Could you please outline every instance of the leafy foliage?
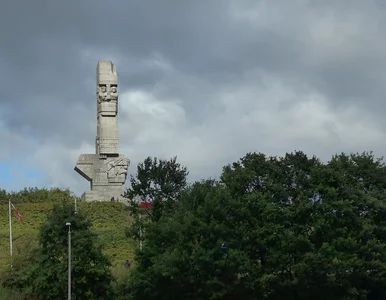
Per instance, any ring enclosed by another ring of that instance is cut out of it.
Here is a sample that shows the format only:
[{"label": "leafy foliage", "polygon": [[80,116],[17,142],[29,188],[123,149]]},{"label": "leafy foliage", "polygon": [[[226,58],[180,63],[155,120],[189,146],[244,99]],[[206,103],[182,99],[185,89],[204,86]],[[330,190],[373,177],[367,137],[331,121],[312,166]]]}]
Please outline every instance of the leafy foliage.
[{"label": "leafy foliage", "polygon": [[[145,235],[140,235],[149,222],[159,220],[163,214],[173,213],[175,205],[181,194],[186,189],[188,172],[186,167],[180,165],[177,161],[176,157],[166,160],[148,157],[142,162],[138,164],[136,176],[130,176],[131,187],[125,191],[124,195],[129,201],[129,211],[133,218],[132,224],[126,231],[126,235],[138,240],[143,240]],[[152,209],[140,208],[138,201],[144,201],[152,204]]]},{"label": "leafy foliage", "polygon": [[[6,296],[0,298],[9,299],[18,299],[16,295],[20,294],[25,295],[25,290],[30,285],[27,279],[32,268],[36,250],[39,246],[39,235],[40,227],[46,222],[48,217],[53,213],[53,204],[64,201],[73,206],[75,198],[69,193],[62,199],[55,198],[56,192],[54,188],[52,197],[42,198],[47,200],[47,202],[35,202],[34,197],[38,194],[37,189],[28,189],[32,192],[27,196],[23,202],[14,199],[13,202],[24,218],[24,222],[20,223],[16,216],[13,213],[13,270],[10,269],[9,242],[8,205],[8,200],[4,201],[0,208],[0,246],[0,281],[4,288],[1,292]],[[124,230],[131,221],[127,208],[124,204],[115,202],[106,202],[96,203],[78,202],[78,209],[86,218],[92,224],[90,228],[98,236],[93,238],[95,244],[100,246],[104,255],[106,255],[111,262],[111,269],[114,279],[121,280],[127,277],[128,270],[123,267],[123,264],[126,259],[133,260],[135,247],[132,240],[128,239],[125,235]],[[10,194],[7,194],[5,199],[9,199]],[[29,196],[32,200],[28,203]]]},{"label": "leafy foliage", "polygon": [[[385,207],[386,170],[384,164],[371,153],[335,155],[328,163],[324,164],[314,157],[310,158],[298,151],[281,157],[267,157],[263,154],[251,153],[231,165],[224,167],[220,182],[204,181],[195,184],[181,195],[173,214],[165,214],[147,225],[146,245],[136,255],[137,266],[130,275],[129,286],[131,295],[136,299],[268,299],[384,299],[386,290]],[[226,255],[220,250],[223,243],[228,244],[229,250]]]},{"label": "leafy foliage", "polygon": [[110,263],[99,247],[95,244],[96,235],[90,230],[91,224],[87,222],[81,213],[75,214],[73,205],[66,203],[54,206],[52,215],[48,219],[46,223],[41,227],[39,241],[41,248],[39,248],[35,256],[36,260],[34,265],[31,269],[30,278],[32,285],[32,292],[38,296],[38,299],[66,299],[67,291],[67,268],[68,252],[67,247],[68,239],[66,222],[71,222],[72,256],[72,290],[74,299],[106,299],[111,297],[111,283],[112,277],[109,269]]},{"label": "leafy foliage", "polygon": [[[386,299],[386,168],[381,159],[375,158],[372,153],[337,154],[326,164],[297,150],[282,157],[269,157],[260,153],[248,153],[238,161],[224,167],[220,180],[204,180],[188,186],[186,182],[187,170],[176,162],[176,158],[167,161],[148,158],[138,166],[137,174],[131,178],[132,187],[124,193],[131,203],[126,210],[121,203],[79,203],[79,209],[93,225],[80,216],[72,215],[73,198],[69,193],[58,190],[52,191],[55,196],[45,203],[27,203],[28,196],[17,205],[25,218],[27,224],[15,222],[15,244],[21,251],[15,255],[13,273],[2,277],[4,288],[0,290],[1,297],[20,297],[20,291],[31,282],[35,292],[43,299],[63,299],[66,286],[66,221],[77,224],[74,230],[74,242],[80,246],[74,264],[77,289],[87,291],[77,298],[142,299],[311,299]],[[145,230],[146,241],[142,250],[136,249],[133,267],[129,272],[120,265],[126,258],[132,260],[134,247],[129,239],[125,239],[123,228],[130,222],[129,213],[134,221],[129,234],[134,235],[140,227]],[[7,206],[1,204],[0,233],[7,243]],[[113,260],[115,277],[121,278],[112,285],[117,295],[110,294],[112,279],[105,254]],[[135,199],[137,195],[141,200],[153,203],[153,210],[140,209]],[[40,234],[40,247],[35,253],[37,229],[45,222]],[[41,199],[49,199],[37,190],[26,191]],[[52,203],[59,203],[66,198],[67,204],[55,211]],[[1,199],[8,201],[8,196],[0,192]],[[56,218],[46,216],[47,211],[52,211]],[[5,254],[0,260],[9,264]],[[6,242],[0,246],[7,251]],[[98,233],[98,240],[91,230]]]},{"label": "leafy foliage", "polygon": [[0,189],[0,203],[6,203],[9,199],[13,204],[26,203],[37,203],[48,202],[59,203],[73,196],[69,189],[61,189],[57,188],[47,189],[41,189],[34,187],[36,188],[25,188],[21,191],[8,193],[7,191]]},{"label": "leafy foliage", "polygon": [[0,286],[0,299],[5,300],[24,300],[25,298],[24,294],[23,292],[11,289],[3,288],[5,287]]},{"label": "leafy foliage", "polygon": [[131,175],[130,181],[131,186],[125,193],[125,197],[132,199],[136,196],[140,196],[142,201],[154,202],[160,199],[167,200],[176,200],[181,192],[186,186],[186,178],[188,174],[187,168],[180,165],[177,161],[177,157],[174,157],[169,160],[166,160],[148,157],[143,162],[138,164],[136,176]]}]

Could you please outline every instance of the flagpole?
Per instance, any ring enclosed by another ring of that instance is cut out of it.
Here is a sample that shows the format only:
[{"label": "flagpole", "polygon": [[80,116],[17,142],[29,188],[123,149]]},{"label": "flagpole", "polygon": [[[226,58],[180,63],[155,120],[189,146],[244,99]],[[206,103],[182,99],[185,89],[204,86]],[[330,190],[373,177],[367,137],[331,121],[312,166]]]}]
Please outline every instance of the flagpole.
[{"label": "flagpole", "polygon": [[13,266],[13,256],[12,258],[13,252],[12,235],[12,217],[11,206],[11,202],[9,198],[9,218],[10,234],[10,249],[11,265],[11,269]]}]

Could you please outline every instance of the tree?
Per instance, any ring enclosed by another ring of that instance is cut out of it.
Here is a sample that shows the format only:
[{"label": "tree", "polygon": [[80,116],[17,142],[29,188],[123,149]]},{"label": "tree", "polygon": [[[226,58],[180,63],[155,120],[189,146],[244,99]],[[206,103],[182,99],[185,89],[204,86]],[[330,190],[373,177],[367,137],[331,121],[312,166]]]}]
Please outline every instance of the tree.
[{"label": "tree", "polygon": [[[243,210],[241,204],[233,199],[226,189],[213,180],[208,180],[195,184],[186,192],[182,196],[173,215],[164,215],[156,222],[151,222],[147,228],[147,241],[142,251],[136,252],[136,266],[130,275],[130,293],[134,299],[236,299],[239,295],[243,299],[253,299],[253,291],[243,286],[242,275],[253,271],[253,266],[257,267],[257,263],[250,264],[249,259],[240,250],[240,239],[244,239],[244,234],[250,226],[250,222],[255,222],[248,210]],[[229,251],[226,255],[220,247],[225,241],[229,247]]]},{"label": "tree", "polygon": [[[166,160],[148,157],[142,162],[138,164],[136,176],[131,176],[130,180],[131,186],[125,191],[124,195],[129,201],[129,211],[133,217],[133,222],[127,231],[126,234],[137,239],[145,239],[138,233],[143,231],[148,222],[159,220],[162,215],[168,213],[172,213],[175,205],[181,194],[187,188],[187,179],[188,173],[187,168],[178,163],[176,157]],[[152,209],[140,208],[138,200],[152,204]]]},{"label": "tree", "polygon": [[160,159],[148,157],[145,160],[137,165],[137,172],[135,176],[131,175],[130,182],[131,186],[124,194],[125,197],[131,200],[138,196],[143,201],[150,202],[154,204],[157,202],[171,202],[176,200],[187,185],[187,179],[188,173],[187,168],[177,163],[177,157],[174,157],[169,160]]},{"label": "tree", "polygon": [[[147,228],[147,239],[142,251],[136,252],[136,266],[130,276],[130,292],[135,299],[260,299],[384,299],[386,290],[386,221],[386,169],[384,164],[370,153],[336,155],[325,165],[314,157],[309,157],[298,151],[281,157],[267,157],[262,154],[250,153],[231,165],[224,167],[220,182],[208,181],[197,183],[182,193],[173,214],[164,214],[155,222],[151,222]],[[224,242],[230,250],[225,255],[220,249]]]},{"label": "tree", "polygon": [[316,194],[318,195],[318,203],[315,207],[314,216],[314,227],[310,237],[315,249],[311,260],[320,262],[320,270],[329,277],[330,285],[335,290],[335,294],[350,299],[383,299],[386,295],[386,287],[385,283],[386,273],[385,223],[384,218],[386,210],[386,169],[382,159],[376,159],[372,153],[365,152],[361,154],[345,154],[335,155],[330,162],[318,170],[314,177]]},{"label": "tree", "polygon": [[9,199],[13,204],[22,203],[35,203],[48,202],[59,203],[62,201],[66,201],[69,197],[73,197],[73,193],[68,189],[53,188],[49,189],[42,188],[42,189],[35,187],[33,188],[25,188],[17,192],[9,192],[0,189],[0,202],[8,202]]},{"label": "tree", "polygon": [[29,272],[29,280],[32,287],[32,294],[36,295],[38,299],[67,299],[67,264],[68,254],[67,247],[68,239],[66,222],[71,222],[72,240],[72,291],[73,299],[111,299],[111,282],[112,278],[109,268],[110,264],[108,260],[104,255],[96,242],[97,236],[90,230],[90,224],[81,213],[74,214],[72,203],[63,202],[62,205],[54,205],[53,212],[48,218],[47,222],[42,225],[39,238],[40,246],[39,250],[35,254],[36,259]]}]

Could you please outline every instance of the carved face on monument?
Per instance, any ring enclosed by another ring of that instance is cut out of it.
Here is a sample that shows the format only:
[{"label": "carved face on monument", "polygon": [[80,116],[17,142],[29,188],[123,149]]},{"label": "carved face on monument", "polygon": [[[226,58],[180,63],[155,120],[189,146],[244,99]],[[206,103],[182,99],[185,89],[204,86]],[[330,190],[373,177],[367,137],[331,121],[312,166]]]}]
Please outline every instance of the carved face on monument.
[{"label": "carved face on monument", "polygon": [[102,102],[108,102],[114,100],[116,101],[118,98],[118,93],[117,86],[116,84],[108,85],[110,84],[105,85],[101,85],[103,84],[99,85],[98,94],[98,99],[99,103]]},{"label": "carved face on monument", "polygon": [[125,164],[120,165],[120,167],[118,171],[118,175],[125,174],[127,174],[128,168],[128,163],[125,162]]},{"label": "carved face on monument", "polygon": [[107,101],[107,86],[105,85],[99,85],[98,92],[98,101],[99,103],[103,101]]},{"label": "carved face on monument", "polygon": [[111,100],[117,100],[118,98],[118,94],[117,85],[111,85],[110,88],[110,96]]},{"label": "carved face on monument", "polygon": [[108,162],[108,168],[107,166],[108,173],[108,177],[113,177],[121,175],[127,175],[128,168],[130,164],[130,160],[126,158],[117,158],[119,159],[112,160]]}]

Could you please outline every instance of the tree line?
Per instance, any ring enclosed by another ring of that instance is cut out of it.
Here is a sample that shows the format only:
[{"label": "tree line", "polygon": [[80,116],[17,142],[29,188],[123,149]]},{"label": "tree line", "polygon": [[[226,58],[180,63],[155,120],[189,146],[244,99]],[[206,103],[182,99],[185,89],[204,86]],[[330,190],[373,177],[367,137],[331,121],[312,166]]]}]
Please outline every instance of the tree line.
[{"label": "tree line", "polygon": [[[141,218],[137,218],[128,232],[135,238],[143,238],[143,249],[137,251],[136,266],[130,274],[128,292],[136,299],[352,299],[386,299],[386,293],[386,225],[386,169],[382,159],[376,159],[372,153],[334,155],[328,163],[322,163],[317,157],[309,157],[300,150],[281,157],[267,156],[261,153],[249,153],[237,161],[224,167],[219,180],[209,179],[189,185],[184,182],[188,171],[174,160],[168,161],[174,168],[157,170],[160,164],[150,158],[138,166],[137,176],[131,178],[131,187],[126,194],[130,199],[134,195],[140,195],[144,201],[154,202],[152,211],[138,212],[138,206],[132,201],[133,215],[143,214]],[[136,234],[140,226],[143,233],[140,237]]]},{"label": "tree line", "polygon": [[[66,299],[66,245],[65,222],[74,223],[74,260],[74,299],[308,299],[386,299],[386,192],[386,168],[381,158],[377,158],[370,152],[334,155],[326,164],[314,156],[310,157],[299,150],[281,157],[269,156],[259,153],[249,153],[237,161],[224,167],[219,178],[203,180],[188,184],[188,169],[180,164],[175,157],[167,160],[148,157],[137,166],[136,174],[130,176],[130,186],[124,194],[128,201],[128,211],[132,216],[132,223],[127,225],[126,236],[138,242],[132,266],[126,277],[118,281],[111,275],[109,263],[91,230],[86,216],[75,215],[71,204],[58,204],[47,221],[42,226],[39,239],[40,247],[36,251],[30,267],[19,270],[18,277],[10,276],[4,284],[27,289],[32,299]],[[152,207],[138,205],[138,199]]]}]

